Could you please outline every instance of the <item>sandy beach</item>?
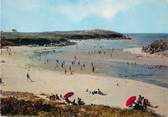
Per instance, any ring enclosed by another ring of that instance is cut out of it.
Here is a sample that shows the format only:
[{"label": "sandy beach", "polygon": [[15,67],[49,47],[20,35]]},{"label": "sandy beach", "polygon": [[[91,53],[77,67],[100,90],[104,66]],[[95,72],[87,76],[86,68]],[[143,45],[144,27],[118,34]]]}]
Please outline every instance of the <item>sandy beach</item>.
[{"label": "sandy beach", "polygon": [[[37,94],[35,95],[40,95],[40,93],[53,94],[57,93],[58,94],[64,94],[65,92],[72,91],[76,94],[71,98],[81,97],[86,104],[99,104],[111,106],[116,107],[126,108],[125,106],[125,102],[128,97],[134,95],[138,96],[140,94],[148,99],[154,105],[158,105],[159,107],[155,109],[156,113],[167,116],[168,114],[167,110],[168,106],[168,89],[151,84],[146,83],[132,80],[115,78],[115,77],[102,76],[98,76],[94,74],[82,74],[76,73],[72,75],[62,73],[62,72],[45,69],[32,62],[30,58],[34,50],[42,49],[42,47],[34,47],[32,48],[24,46],[22,47],[12,47],[12,51],[16,53],[13,55],[8,55],[3,49],[3,53],[0,56],[0,61],[4,60],[6,62],[4,63],[1,62],[1,76],[4,83],[1,87],[3,91],[12,91],[31,92]],[[93,90],[97,90],[99,88],[108,95],[103,96],[99,95],[92,95],[86,91],[86,89]],[[30,68],[30,76],[34,82],[27,81],[26,76],[28,65]],[[116,86],[118,82],[119,86]],[[143,59],[143,55],[141,53],[142,57]]]}]

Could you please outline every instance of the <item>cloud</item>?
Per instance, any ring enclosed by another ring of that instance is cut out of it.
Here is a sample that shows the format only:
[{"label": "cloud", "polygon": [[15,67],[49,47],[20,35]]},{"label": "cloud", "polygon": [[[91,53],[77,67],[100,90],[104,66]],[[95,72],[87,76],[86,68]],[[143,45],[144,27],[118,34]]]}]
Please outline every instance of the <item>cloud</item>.
[{"label": "cloud", "polygon": [[127,11],[128,9],[136,6],[142,3],[144,1],[142,0],[108,0],[78,0],[77,2],[73,3],[58,4],[51,9],[62,14],[66,17],[72,20],[76,21],[80,21],[90,16],[94,16],[102,18],[108,20],[110,20],[118,14],[118,13]]},{"label": "cloud", "polygon": [[73,21],[80,21],[90,16],[92,16],[102,18],[106,20],[110,20],[114,18],[118,13],[125,12],[131,8],[136,6],[142,3],[144,1],[142,0],[70,0],[72,1],[66,0],[49,0],[49,2],[44,0],[11,0],[13,1],[7,0],[2,0],[2,5],[3,5],[7,4],[6,9],[7,7],[15,9],[15,11],[18,10],[27,13],[33,13],[34,11],[38,11],[42,9],[44,9],[53,15],[58,14],[59,14]]}]

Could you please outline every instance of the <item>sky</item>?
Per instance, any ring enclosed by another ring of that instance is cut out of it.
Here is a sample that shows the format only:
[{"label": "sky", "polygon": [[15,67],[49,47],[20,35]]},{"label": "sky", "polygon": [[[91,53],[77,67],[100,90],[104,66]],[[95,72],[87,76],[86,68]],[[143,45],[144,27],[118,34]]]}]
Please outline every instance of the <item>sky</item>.
[{"label": "sky", "polygon": [[36,32],[53,31],[76,30],[99,29],[103,29],[126,33],[168,33],[168,0],[1,0],[0,11],[0,22],[1,20],[0,30],[5,31],[11,31],[11,29],[16,29],[20,32]]}]

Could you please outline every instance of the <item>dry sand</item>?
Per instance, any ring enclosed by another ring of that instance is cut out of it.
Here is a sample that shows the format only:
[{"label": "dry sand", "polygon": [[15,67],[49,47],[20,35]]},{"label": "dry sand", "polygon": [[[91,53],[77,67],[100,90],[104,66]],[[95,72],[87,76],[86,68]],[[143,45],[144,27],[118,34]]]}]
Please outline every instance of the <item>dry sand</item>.
[{"label": "dry sand", "polygon": [[[27,69],[28,64],[33,64],[29,58],[31,55],[33,50],[42,49],[38,47],[33,48],[27,47],[13,47],[12,50],[16,51],[15,55],[9,56],[4,50],[3,55],[0,55],[0,60],[5,60],[7,63],[1,63],[1,76],[5,84],[1,86],[2,90],[11,91],[16,91],[31,92],[39,95],[40,93],[55,94],[55,93],[62,94],[69,91],[74,91],[75,95],[71,98],[81,97],[87,104],[98,104],[109,105],[109,106],[125,108],[125,102],[128,97],[134,95],[138,96],[140,94],[148,98],[150,102],[154,105],[158,105],[160,107],[154,110],[158,113],[162,115],[168,116],[168,89],[150,84],[132,80],[122,79],[109,77],[84,74],[65,75],[62,73],[41,68],[36,66],[30,68],[30,76],[34,82],[27,81],[26,77]],[[90,90],[95,90],[99,88],[108,95],[105,96],[97,95],[92,95],[84,91],[88,88]],[[115,85],[119,82],[119,86]]]}]

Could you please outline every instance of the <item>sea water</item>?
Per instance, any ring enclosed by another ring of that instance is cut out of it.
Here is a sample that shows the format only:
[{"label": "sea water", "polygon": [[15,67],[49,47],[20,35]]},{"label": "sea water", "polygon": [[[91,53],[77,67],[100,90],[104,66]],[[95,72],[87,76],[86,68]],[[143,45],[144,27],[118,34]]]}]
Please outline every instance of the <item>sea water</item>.
[{"label": "sea water", "polygon": [[[94,64],[98,64],[103,66],[98,68],[96,70],[96,74],[107,75],[122,78],[132,79],[135,80],[139,80],[145,82],[151,83],[157,85],[168,88],[168,66],[150,65],[143,65],[141,64],[131,65],[124,62],[108,61],[95,61],[98,62]],[[118,49],[122,49],[140,47],[145,46],[151,43],[156,40],[165,39],[167,39],[168,41],[168,34],[126,34],[128,35],[133,39],[129,40],[112,40],[108,39],[94,40],[92,39],[88,40],[84,40],[78,41],[76,45],[61,47],[58,48],[53,51],[55,51],[54,54],[52,49],[51,51],[46,53],[44,51],[45,57],[46,57],[53,61],[50,62],[51,66],[55,61],[55,58],[60,55],[61,55],[62,52],[67,51],[73,51],[77,49],[79,51],[99,50],[100,49],[113,49],[111,48]]]}]

